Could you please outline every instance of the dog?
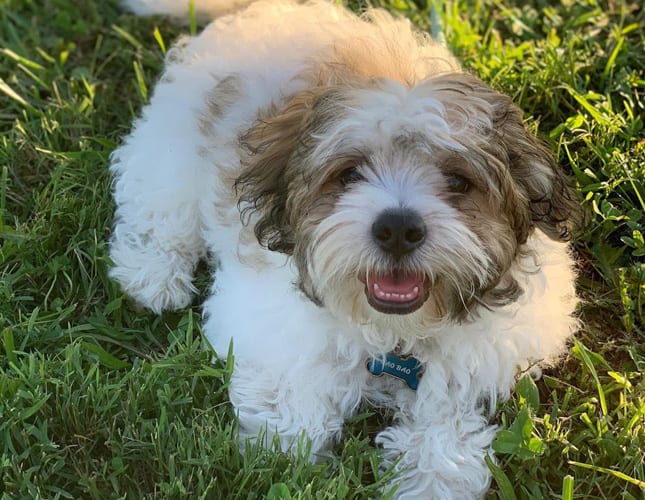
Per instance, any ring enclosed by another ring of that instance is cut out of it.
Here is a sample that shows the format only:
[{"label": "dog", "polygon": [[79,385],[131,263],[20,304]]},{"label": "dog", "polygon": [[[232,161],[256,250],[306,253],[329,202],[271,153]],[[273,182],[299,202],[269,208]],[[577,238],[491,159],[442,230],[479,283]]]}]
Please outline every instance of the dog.
[{"label": "dog", "polygon": [[[364,402],[393,409],[393,423],[376,435],[384,466],[398,471],[397,498],[476,498],[484,496],[491,479],[485,460],[497,428],[491,421],[497,402],[508,398],[518,374],[557,360],[577,325],[574,263],[568,243],[578,204],[549,150],[524,126],[522,113],[510,100],[467,72],[445,47],[382,10],[369,10],[360,17],[331,2],[262,1],[196,2],[197,14],[214,19],[198,36],[181,38],[166,55],[164,71],[147,106],[111,159],[116,207],[114,231],[110,243],[111,275],[134,300],[157,313],[189,306],[195,291],[192,278],[198,261],[208,259],[213,269],[213,286],[203,306],[205,336],[219,354],[227,353],[231,340],[235,359],[229,397],[239,417],[240,440],[276,440],[284,451],[293,450],[304,431],[315,459],[340,439],[344,421]],[[141,14],[187,15],[181,1],[128,0],[129,9]]]}]

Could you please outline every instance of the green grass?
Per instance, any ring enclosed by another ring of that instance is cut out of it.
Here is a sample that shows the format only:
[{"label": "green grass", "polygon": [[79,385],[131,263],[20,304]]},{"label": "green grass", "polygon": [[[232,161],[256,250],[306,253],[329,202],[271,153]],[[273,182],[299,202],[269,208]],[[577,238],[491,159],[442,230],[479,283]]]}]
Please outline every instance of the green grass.
[{"label": "green grass", "polygon": [[[330,465],[323,466],[253,447],[238,455],[233,411],[227,403],[226,388],[230,375],[226,361],[211,364],[211,354],[200,347],[199,307],[158,317],[137,309],[107,277],[107,250],[113,207],[110,197],[109,155],[148,97],[162,66],[161,38],[168,47],[181,29],[161,19],[138,19],[119,11],[116,1],[48,0],[0,0],[0,497],[9,498],[213,497],[217,498],[372,498],[392,478],[378,473],[378,452],[370,442],[383,417],[365,412],[348,424],[346,436]],[[446,0],[442,19],[448,42],[469,69],[516,100],[537,132],[550,142],[560,162],[573,178],[589,217],[575,240],[579,260],[582,327],[568,357],[536,383],[523,379],[514,398],[500,408],[499,421],[503,428],[494,444],[498,458],[490,498],[645,498],[645,322],[643,316],[645,296],[645,14],[639,2],[568,0],[563,2],[504,0]],[[422,1],[392,0],[380,2],[426,28],[429,21],[427,6]],[[200,273],[200,284],[207,283],[207,272]]]}]

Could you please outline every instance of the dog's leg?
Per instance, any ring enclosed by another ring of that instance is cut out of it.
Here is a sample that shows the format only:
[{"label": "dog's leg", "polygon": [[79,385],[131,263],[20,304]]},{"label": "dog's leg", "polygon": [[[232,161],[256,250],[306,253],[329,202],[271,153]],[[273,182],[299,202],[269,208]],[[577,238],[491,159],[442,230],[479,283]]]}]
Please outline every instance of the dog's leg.
[{"label": "dog's leg", "polygon": [[110,256],[115,265],[110,271],[110,276],[116,280],[129,295],[139,303],[157,313],[162,311],[182,308],[189,304],[194,290],[192,283],[194,267],[202,254],[197,228],[200,224],[192,207],[186,207],[173,214],[168,213],[160,214],[148,212],[146,221],[139,222],[126,219],[126,213],[131,211],[146,212],[146,208],[134,204],[118,209],[120,220],[116,223],[111,243]]},{"label": "dog's leg", "polygon": [[240,447],[244,447],[247,441],[256,442],[258,437],[262,438],[262,445],[269,448],[277,441],[282,451],[295,453],[309,445],[309,460],[316,461],[340,439],[344,420],[354,413],[360,401],[360,391],[357,385],[350,382],[353,376],[344,371],[340,374],[338,368],[325,363],[300,369],[287,369],[281,372],[270,369],[260,369],[252,364],[236,361],[235,370],[229,392],[230,398],[239,417]]},{"label": "dog's leg", "polygon": [[401,481],[396,494],[399,499],[434,499],[449,500],[482,498],[489,486],[490,473],[484,460],[495,434],[495,427],[489,424],[482,408],[477,406],[477,398],[446,397],[450,391],[440,391],[441,384],[431,380],[431,373],[426,372],[419,388],[417,401],[407,408],[401,408],[398,423],[380,432],[375,441],[383,447],[384,468],[396,462],[395,468],[400,472],[397,480]]},{"label": "dog's leg", "polygon": [[151,103],[145,108],[132,133],[113,154],[111,170],[115,177],[114,198],[117,205],[115,225],[110,246],[110,256],[115,265],[109,274],[138,302],[156,312],[184,307],[189,304],[194,290],[192,283],[194,267],[205,252],[201,231],[200,203],[206,203],[212,195],[208,189],[212,182],[207,176],[209,166],[200,153],[202,137],[199,131],[199,109],[205,107],[203,93],[208,84],[212,85],[212,78],[201,80],[196,75],[191,82],[188,76],[162,80],[157,86]]},{"label": "dog's leg", "polygon": [[204,331],[209,343],[219,356],[224,356],[233,344],[234,368],[228,393],[239,419],[240,443],[242,447],[247,439],[254,441],[263,433],[263,444],[271,448],[273,438],[278,437],[281,450],[296,450],[303,431],[311,441],[311,459],[316,460],[316,454],[327,449],[340,437],[344,420],[356,412],[369,375],[365,367],[365,356],[361,345],[339,335],[342,324],[328,315],[326,311],[308,300],[292,285],[296,275],[292,266],[284,265],[259,270],[239,263],[223,252],[212,295],[204,304]]}]

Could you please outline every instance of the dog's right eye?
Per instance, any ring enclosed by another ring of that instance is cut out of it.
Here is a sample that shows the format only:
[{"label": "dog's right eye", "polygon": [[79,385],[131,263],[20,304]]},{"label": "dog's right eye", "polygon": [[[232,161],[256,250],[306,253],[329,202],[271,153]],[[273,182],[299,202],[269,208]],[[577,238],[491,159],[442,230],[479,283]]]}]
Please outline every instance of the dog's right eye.
[{"label": "dog's right eye", "polygon": [[356,166],[351,166],[342,171],[338,178],[338,179],[342,186],[347,186],[347,185],[361,181],[366,178],[361,174]]}]

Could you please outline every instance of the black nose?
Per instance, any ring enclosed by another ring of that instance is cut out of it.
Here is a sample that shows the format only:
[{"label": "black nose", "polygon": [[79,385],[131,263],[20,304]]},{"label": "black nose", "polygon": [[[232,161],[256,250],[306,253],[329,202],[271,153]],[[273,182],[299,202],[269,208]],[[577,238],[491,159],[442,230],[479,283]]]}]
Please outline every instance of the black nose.
[{"label": "black nose", "polygon": [[409,209],[395,209],[385,211],[380,214],[372,225],[372,235],[374,240],[381,249],[395,257],[399,258],[411,252],[423,244],[426,237],[426,227],[424,221],[417,213]]}]

